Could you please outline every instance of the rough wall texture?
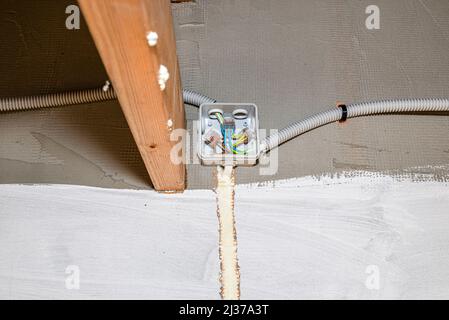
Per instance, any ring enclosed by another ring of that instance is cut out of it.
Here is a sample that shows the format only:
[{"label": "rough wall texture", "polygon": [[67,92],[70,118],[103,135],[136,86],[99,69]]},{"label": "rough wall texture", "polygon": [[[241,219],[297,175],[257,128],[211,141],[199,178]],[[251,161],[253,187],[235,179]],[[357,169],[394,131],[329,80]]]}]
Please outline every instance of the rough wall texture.
[{"label": "rough wall texture", "polygon": [[[281,128],[292,121],[333,106],[338,101],[351,102],[375,99],[410,97],[449,97],[449,2],[444,0],[351,1],[267,0],[198,0],[173,5],[175,19],[178,51],[184,86],[227,102],[254,102],[259,106],[261,126],[265,128]],[[64,183],[116,187],[147,187],[148,179],[117,102],[102,104],[0,116],[0,183]],[[360,169],[376,171],[401,170],[412,167],[449,164],[449,117],[407,115],[376,117],[352,120],[343,125],[336,124],[323,127],[281,147],[279,155],[279,170],[276,176],[260,176],[258,168],[238,169],[237,182],[259,181]],[[24,95],[100,86],[107,78],[85,24],[77,31],[65,30],[65,7],[74,1],[23,1],[3,1],[0,7],[0,71],[3,76],[0,80],[0,96]],[[188,183],[191,188],[212,186],[212,169],[193,165],[188,168]],[[381,30],[367,30],[365,26],[365,8],[372,4],[378,5],[381,11]],[[187,119],[197,119],[196,110],[188,106]]]}]

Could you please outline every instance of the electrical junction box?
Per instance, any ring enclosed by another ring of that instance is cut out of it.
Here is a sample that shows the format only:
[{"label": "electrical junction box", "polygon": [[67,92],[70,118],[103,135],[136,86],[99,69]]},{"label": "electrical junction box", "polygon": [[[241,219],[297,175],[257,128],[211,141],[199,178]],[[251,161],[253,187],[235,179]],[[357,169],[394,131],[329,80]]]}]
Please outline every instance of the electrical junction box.
[{"label": "electrical junction box", "polygon": [[199,132],[198,155],[201,160],[203,165],[244,166],[251,166],[256,164],[259,156],[259,127],[257,106],[253,104],[235,103],[214,103],[212,104],[201,104],[199,111]]}]

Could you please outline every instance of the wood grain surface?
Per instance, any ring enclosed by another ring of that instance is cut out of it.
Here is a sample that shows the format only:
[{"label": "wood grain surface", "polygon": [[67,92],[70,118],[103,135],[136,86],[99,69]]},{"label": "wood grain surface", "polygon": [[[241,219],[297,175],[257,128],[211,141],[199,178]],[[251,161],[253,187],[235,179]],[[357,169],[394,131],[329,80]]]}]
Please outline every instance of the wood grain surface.
[{"label": "wood grain surface", "polygon": [[[169,141],[172,130],[185,127],[185,119],[175,42],[170,5],[170,1],[162,0],[79,0],[83,13],[107,71],[117,92],[120,104],[154,186],[158,191],[180,191],[185,189],[185,165],[173,163],[170,158],[170,152],[175,142]],[[158,74],[162,65],[168,69],[170,77],[163,91],[158,82]],[[150,48],[145,37],[151,31],[158,32],[159,40],[156,46]]]}]

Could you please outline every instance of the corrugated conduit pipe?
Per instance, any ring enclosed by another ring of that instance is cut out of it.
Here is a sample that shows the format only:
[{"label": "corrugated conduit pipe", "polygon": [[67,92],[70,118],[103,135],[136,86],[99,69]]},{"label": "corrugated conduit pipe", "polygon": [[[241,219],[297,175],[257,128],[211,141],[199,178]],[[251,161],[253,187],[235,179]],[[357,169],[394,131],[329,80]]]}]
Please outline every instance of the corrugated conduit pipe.
[{"label": "corrugated conduit pipe", "polygon": [[[342,108],[336,108],[313,115],[294,123],[279,131],[278,133],[268,137],[263,140],[260,147],[261,153],[265,153],[296,137],[314,129],[333,122],[342,120],[344,118],[350,118],[380,114],[387,114],[421,112],[421,113],[432,112],[449,112],[449,99],[430,99],[405,99],[378,101],[352,104]],[[95,89],[37,96],[0,99],[0,112],[17,111],[21,111],[52,107],[90,103],[116,99],[116,95],[113,88],[100,88]],[[198,107],[204,103],[215,103],[216,100],[190,90],[183,90],[183,99],[185,103]]]},{"label": "corrugated conduit pipe", "polygon": [[294,138],[304,133],[332,122],[341,121],[344,117],[351,118],[371,115],[382,114],[409,113],[416,112],[449,112],[449,99],[406,99],[402,100],[391,100],[368,102],[352,104],[346,106],[347,113],[341,108],[334,108],[330,110],[313,115],[292,124],[281,130],[276,134],[270,136],[263,140],[260,147],[261,152],[265,153]]},{"label": "corrugated conduit pipe", "polygon": [[[116,94],[113,88],[112,87],[105,89],[101,88],[78,91],[59,93],[36,96],[5,98],[0,99],[0,112],[10,112],[31,110],[54,107],[59,107],[71,105],[84,104],[104,101],[116,99]],[[185,103],[198,107],[203,103],[213,103],[217,101],[198,93],[188,90],[183,90],[183,98]]]}]

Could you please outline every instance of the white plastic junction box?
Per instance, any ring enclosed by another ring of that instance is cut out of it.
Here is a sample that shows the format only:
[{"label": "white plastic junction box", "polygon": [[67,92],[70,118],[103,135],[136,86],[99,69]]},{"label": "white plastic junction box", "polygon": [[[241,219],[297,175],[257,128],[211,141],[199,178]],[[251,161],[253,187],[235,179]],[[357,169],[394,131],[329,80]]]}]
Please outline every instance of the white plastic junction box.
[{"label": "white plastic junction box", "polygon": [[259,132],[258,113],[257,106],[253,104],[239,103],[219,103],[207,104],[209,103],[200,105],[199,114],[199,127],[198,155],[201,160],[203,165],[244,166],[251,166],[256,164],[259,157]]}]

